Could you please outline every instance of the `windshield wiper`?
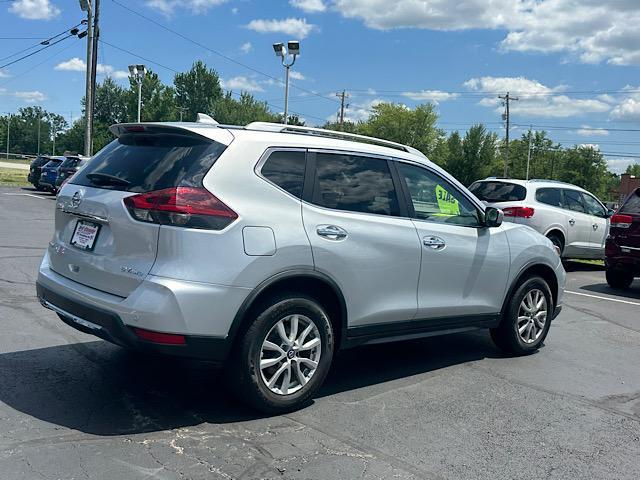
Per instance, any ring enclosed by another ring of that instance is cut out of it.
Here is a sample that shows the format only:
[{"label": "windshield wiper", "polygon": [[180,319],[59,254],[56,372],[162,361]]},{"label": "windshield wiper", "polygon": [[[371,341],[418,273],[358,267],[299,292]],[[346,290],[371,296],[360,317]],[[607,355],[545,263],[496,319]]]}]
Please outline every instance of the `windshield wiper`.
[{"label": "windshield wiper", "polygon": [[88,173],[86,176],[92,183],[102,185],[109,185],[128,186],[132,183],[120,177],[104,173]]}]

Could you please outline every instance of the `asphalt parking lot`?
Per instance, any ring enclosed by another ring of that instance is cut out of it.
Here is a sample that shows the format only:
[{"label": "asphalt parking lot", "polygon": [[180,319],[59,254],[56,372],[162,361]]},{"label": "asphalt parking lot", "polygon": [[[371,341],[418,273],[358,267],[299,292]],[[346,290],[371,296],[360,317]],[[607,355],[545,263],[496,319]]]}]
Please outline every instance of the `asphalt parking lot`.
[{"label": "asphalt parking lot", "polygon": [[361,478],[492,479],[640,479],[640,280],[622,294],[609,290],[600,267],[570,262],[564,311],[553,324],[545,347],[530,357],[508,358],[494,348],[487,333],[464,334],[354,349],[340,354],[320,395],[308,409],[277,417],[261,417],[229,397],[217,371],[204,363],[136,355],[71,329],[37,302],[34,285],[38,264],[53,231],[54,197],[27,189],[0,188],[0,479],[238,479],[242,478],[341,479]]}]

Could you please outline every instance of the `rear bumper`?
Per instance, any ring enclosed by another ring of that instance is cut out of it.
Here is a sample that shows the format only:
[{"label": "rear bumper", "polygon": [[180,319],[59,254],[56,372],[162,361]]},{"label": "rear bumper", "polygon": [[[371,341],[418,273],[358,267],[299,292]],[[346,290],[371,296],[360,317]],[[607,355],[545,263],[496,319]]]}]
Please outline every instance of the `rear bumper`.
[{"label": "rear bumper", "polygon": [[[144,350],[221,362],[228,356],[231,340],[228,334],[234,318],[240,306],[251,290],[194,283],[148,276],[126,299],[90,288],[58,274],[49,268],[47,253],[41,265],[36,286],[39,300],[46,307],[55,311],[64,322],[76,329],[119,345]],[[140,339],[134,332],[135,327],[155,332],[184,335],[185,345],[170,345],[154,343]]]},{"label": "rear bumper", "polygon": [[607,269],[618,270],[622,271],[631,272],[635,276],[640,276],[640,254],[632,255],[623,255],[607,256],[605,259],[605,265]]}]

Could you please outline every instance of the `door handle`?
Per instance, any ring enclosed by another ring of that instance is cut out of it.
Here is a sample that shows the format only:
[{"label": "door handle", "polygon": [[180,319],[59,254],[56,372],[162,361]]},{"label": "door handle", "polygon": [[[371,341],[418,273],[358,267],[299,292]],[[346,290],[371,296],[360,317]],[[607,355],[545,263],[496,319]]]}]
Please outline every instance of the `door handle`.
[{"label": "door handle", "polygon": [[571,226],[575,225],[575,221],[574,219],[570,219],[569,222],[569,223]]},{"label": "door handle", "polygon": [[593,224],[592,226],[594,231],[598,229],[598,225],[597,224]]},{"label": "door handle", "polygon": [[445,241],[441,238],[436,236],[428,236],[423,238],[423,245],[428,247],[434,250],[439,250],[443,249],[446,245]]},{"label": "door handle", "polygon": [[341,240],[347,237],[347,232],[339,226],[331,225],[317,225],[316,231],[318,235],[325,238],[329,240]]}]

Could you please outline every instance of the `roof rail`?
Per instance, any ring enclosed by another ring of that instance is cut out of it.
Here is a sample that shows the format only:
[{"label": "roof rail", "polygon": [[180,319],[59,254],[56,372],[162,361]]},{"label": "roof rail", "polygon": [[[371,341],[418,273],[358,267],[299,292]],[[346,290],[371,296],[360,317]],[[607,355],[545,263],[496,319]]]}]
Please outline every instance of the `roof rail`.
[{"label": "roof rail", "polygon": [[576,186],[570,183],[557,180],[545,179],[530,179],[529,182],[544,182],[560,184],[565,185]]},{"label": "roof rail", "polygon": [[318,128],[281,124],[266,122],[253,122],[246,125],[245,129],[250,130],[311,135],[342,139],[388,147],[414,154],[427,158],[422,152],[415,148],[395,142],[357,134]]}]

